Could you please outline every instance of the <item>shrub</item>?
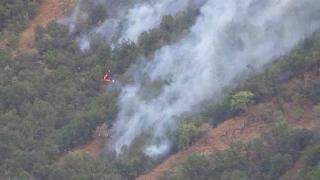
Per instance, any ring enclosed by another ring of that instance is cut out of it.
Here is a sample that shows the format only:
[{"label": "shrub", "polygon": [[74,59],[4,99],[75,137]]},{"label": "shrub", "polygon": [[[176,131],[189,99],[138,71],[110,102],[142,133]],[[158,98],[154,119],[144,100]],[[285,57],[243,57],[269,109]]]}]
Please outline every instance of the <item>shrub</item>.
[{"label": "shrub", "polygon": [[302,158],[304,162],[307,166],[316,166],[320,161],[320,145],[318,144],[315,145],[310,147],[306,149],[303,153]]},{"label": "shrub", "polygon": [[183,123],[179,129],[178,136],[178,148],[181,150],[186,148],[190,145],[197,139],[201,136],[202,132],[201,128],[201,124],[193,121],[192,121],[187,122]]},{"label": "shrub", "polygon": [[241,91],[234,94],[231,99],[231,108],[235,110],[246,110],[248,105],[251,103],[254,97],[254,94],[252,92],[248,91]]}]

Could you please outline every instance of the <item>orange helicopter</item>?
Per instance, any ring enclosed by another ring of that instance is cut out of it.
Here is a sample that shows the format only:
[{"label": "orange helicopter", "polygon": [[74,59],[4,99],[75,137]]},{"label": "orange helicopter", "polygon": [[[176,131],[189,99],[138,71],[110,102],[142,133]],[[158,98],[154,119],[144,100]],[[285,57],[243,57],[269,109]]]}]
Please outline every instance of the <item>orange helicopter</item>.
[{"label": "orange helicopter", "polygon": [[109,70],[107,70],[102,79],[104,83],[113,83],[116,81],[112,78],[111,74],[111,71]]}]

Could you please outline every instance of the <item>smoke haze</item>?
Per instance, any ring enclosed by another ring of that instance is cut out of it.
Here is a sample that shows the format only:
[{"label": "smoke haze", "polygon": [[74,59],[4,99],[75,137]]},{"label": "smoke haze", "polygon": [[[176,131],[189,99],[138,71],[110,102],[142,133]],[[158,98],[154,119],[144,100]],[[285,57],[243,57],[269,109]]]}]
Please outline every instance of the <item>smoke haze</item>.
[{"label": "smoke haze", "polygon": [[[191,0],[136,0],[132,1],[128,0],[97,0],[90,2],[83,0],[79,0],[79,1],[71,17],[65,20],[69,27],[71,33],[75,33],[80,27],[81,31],[78,39],[81,49],[85,50],[90,48],[90,38],[96,34],[102,35],[106,40],[110,42],[114,40],[119,43],[123,40],[130,40],[136,42],[139,36],[142,32],[147,31],[160,25],[163,16],[168,15],[173,15],[188,8],[197,8],[203,4],[206,0],[199,0],[195,2]],[[87,24],[91,17],[98,15],[93,15],[97,9],[101,9],[103,7],[105,11],[100,12],[105,15],[89,27],[83,28],[80,24]]]},{"label": "smoke haze", "polygon": [[[151,138],[145,148],[145,154],[154,157],[167,153],[170,148],[169,132],[175,131],[179,124],[179,117],[186,113],[194,112],[204,100],[211,99],[218,100],[222,93],[223,88],[234,83],[236,78],[246,71],[248,64],[257,70],[275,58],[288,52],[307,35],[313,32],[319,28],[320,4],[317,0],[305,0],[301,1],[285,0],[208,0],[202,5],[200,14],[189,35],[177,43],[160,49],[156,52],[154,58],[139,66],[139,70],[134,70],[135,82],[123,88],[119,101],[120,112],[117,117],[117,121],[112,130],[111,149],[120,154],[125,147],[129,147],[135,139],[145,133],[151,133]],[[186,8],[188,1],[184,0],[173,1],[163,0],[156,3],[141,2],[131,7],[124,16],[128,27],[122,32],[121,37],[135,39],[143,29],[150,28],[157,25],[162,15]],[[160,82],[161,86],[156,93],[148,93],[148,84],[152,84]],[[140,21],[143,16],[155,13],[145,23]],[[168,8],[169,3],[172,9]]]}]

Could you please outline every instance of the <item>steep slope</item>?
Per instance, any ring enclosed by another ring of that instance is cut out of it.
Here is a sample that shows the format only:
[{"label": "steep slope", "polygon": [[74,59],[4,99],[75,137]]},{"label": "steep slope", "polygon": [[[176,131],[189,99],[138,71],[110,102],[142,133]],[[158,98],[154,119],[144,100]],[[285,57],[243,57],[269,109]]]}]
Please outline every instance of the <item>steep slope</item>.
[{"label": "steep slope", "polygon": [[[249,109],[247,113],[235,118],[230,119],[221,124],[216,128],[210,129],[207,134],[187,149],[172,156],[159,165],[150,172],[137,178],[139,180],[156,180],[160,178],[165,172],[178,165],[184,162],[191,154],[196,153],[215,153],[219,151],[226,150],[231,143],[239,141],[245,143],[250,141],[260,136],[264,132],[271,128],[272,122],[262,120],[260,112],[261,110],[258,106],[254,106]],[[289,104],[284,104],[285,111],[288,118],[288,122],[291,128],[297,128],[316,129],[320,128],[320,122],[316,120],[319,114],[316,106],[305,105],[304,109],[304,113],[298,119],[290,117],[294,108],[295,104],[291,104],[287,103]],[[276,102],[273,102],[273,105],[276,105]]]},{"label": "steep slope", "polygon": [[64,160],[67,154],[70,152],[80,152],[84,154],[86,154],[96,159],[102,154],[108,137],[108,128],[106,124],[102,124],[104,125],[99,126],[96,128],[95,137],[89,142],[88,143],[71,150],[66,154],[63,154],[60,158],[59,157],[58,164],[61,164]]},{"label": "steep slope", "polygon": [[70,9],[75,2],[77,0],[45,0],[41,5],[35,18],[31,21],[26,29],[21,33],[20,37],[19,46],[19,50],[21,51],[36,52],[36,49],[34,48],[35,28],[39,25],[45,27],[48,23],[61,17]]}]

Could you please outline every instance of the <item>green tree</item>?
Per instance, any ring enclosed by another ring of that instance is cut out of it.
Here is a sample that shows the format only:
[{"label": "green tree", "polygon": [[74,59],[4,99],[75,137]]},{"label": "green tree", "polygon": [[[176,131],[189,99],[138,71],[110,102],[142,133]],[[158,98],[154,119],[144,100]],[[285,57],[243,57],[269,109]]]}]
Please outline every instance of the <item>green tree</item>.
[{"label": "green tree", "polygon": [[312,166],[310,167],[314,166],[318,165],[318,164],[320,161],[320,144],[316,144],[308,148],[303,152],[302,157],[302,158],[304,162],[307,166]]},{"label": "green tree", "polygon": [[247,106],[251,103],[254,97],[254,94],[252,92],[248,91],[241,91],[234,94],[231,99],[231,107],[236,110],[246,110]]},{"label": "green tree", "polygon": [[208,179],[208,174],[210,171],[209,166],[210,168],[210,163],[207,156],[199,154],[192,154],[183,165],[182,167],[182,171],[184,175],[184,179],[187,180],[192,180],[196,179],[199,180],[203,180]]},{"label": "green tree", "polygon": [[318,167],[315,168],[306,175],[305,180],[319,180],[320,178],[320,168]]},{"label": "green tree", "polygon": [[178,140],[178,148],[181,150],[186,148],[190,145],[197,139],[201,136],[202,132],[201,128],[201,124],[194,121],[188,121],[184,123],[183,123],[179,129]]}]

